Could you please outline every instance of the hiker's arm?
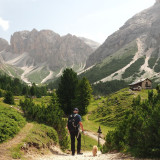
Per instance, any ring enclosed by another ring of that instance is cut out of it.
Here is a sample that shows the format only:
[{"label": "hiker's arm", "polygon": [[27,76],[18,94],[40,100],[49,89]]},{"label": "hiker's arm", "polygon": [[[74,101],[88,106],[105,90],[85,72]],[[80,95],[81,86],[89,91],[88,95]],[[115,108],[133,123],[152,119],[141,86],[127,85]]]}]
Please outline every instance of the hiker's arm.
[{"label": "hiker's arm", "polygon": [[84,130],[82,122],[79,122],[80,126],[82,130],[83,132]]}]

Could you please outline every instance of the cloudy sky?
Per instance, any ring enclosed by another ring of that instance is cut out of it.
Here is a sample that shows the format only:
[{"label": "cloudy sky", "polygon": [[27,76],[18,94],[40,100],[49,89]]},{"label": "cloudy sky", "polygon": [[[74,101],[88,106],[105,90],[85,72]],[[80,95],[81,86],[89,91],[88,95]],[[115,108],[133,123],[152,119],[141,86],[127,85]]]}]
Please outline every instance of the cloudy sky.
[{"label": "cloudy sky", "polygon": [[0,0],[0,37],[4,38],[9,40],[11,35],[16,31],[25,30],[31,30],[35,28],[39,30],[44,29],[50,29],[62,35],[69,33],[79,36],[86,37],[101,43],[111,34],[124,24],[126,20],[133,16],[136,13],[151,6],[155,3],[155,0]]}]

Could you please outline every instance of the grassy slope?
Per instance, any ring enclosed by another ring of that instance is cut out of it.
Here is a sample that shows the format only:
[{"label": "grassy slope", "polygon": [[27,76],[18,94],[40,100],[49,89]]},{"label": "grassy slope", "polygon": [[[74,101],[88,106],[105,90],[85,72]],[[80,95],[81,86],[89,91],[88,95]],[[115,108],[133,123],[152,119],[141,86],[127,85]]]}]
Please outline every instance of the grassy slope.
[{"label": "grassy slope", "polygon": [[122,119],[125,111],[131,107],[132,102],[133,98],[138,96],[139,95],[141,96],[143,100],[147,98],[148,94],[148,90],[142,90],[141,92],[135,91],[129,91],[129,89],[127,88],[121,90],[106,97],[101,97],[101,99],[97,100],[92,99],[91,103],[88,109],[89,111],[89,113],[85,116],[83,117],[85,129],[90,130],[96,132],[98,129],[99,125],[101,126],[103,134],[106,135],[109,130],[113,130],[116,126]]},{"label": "grassy slope", "polygon": [[41,69],[41,70],[30,73],[32,74],[27,75],[27,78],[30,80],[28,81],[34,82],[38,84],[40,84],[43,79],[49,75],[49,72],[47,68],[45,67]]},{"label": "grassy slope", "polygon": [[80,77],[84,77],[83,76],[87,77],[87,79],[89,79],[91,83],[95,82],[99,80],[103,79],[103,78],[108,76],[122,68],[128,64],[132,61],[132,59],[137,51],[138,50],[136,42],[134,42],[136,41],[132,42],[128,45],[125,47],[121,49],[117,52],[109,56],[105,59],[99,64],[98,64],[91,69],[81,74]]}]

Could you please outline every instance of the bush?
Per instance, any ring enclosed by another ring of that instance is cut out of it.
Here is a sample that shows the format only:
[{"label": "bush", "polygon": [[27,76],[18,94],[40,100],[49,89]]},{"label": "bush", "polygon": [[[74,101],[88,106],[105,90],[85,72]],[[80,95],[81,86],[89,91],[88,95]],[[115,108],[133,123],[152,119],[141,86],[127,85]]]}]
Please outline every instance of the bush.
[{"label": "bush", "polygon": [[[40,123],[43,123],[54,128],[58,133],[59,141],[60,144],[62,149],[64,149],[64,150],[68,148],[68,140],[66,128],[66,121],[67,120],[63,119],[64,114],[62,110],[60,109],[57,96],[54,92],[52,99],[49,105],[46,106],[42,105],[42,106],[34,104],[32,100],[33,99],[25,99],[25,101],[24,102],[20,101],[20,106],[21,106],[23,111],[24,111],[25,116],[29,119],[36,121]],[[48,133],[51,137],[53,135],[49,133]]]},{"label": "bush", "polygon": [[160,106],[160,89],[158,86],[157,89],[157,94],[154,94],[153,91],[149,92],[148,95],[148,100],[141,102],[141,100],[140,96],[133,100],[132,109],[131,109],[126,112],[124,120],[118,126],[115,130],[108,133],[106,137],[106,142],[104,146],[103,147],[103,152],[107,152],[115,150],[120,151],[126,151],[137,157],[141,157],[145,158],[148,157],[152,158],[156,158],[160,157]]},{"label": "bush", "polygon": [[10,104],[14,104],[14,98],[12,92],[8,91],[7,91],[4,98],[4,103]]},{"label": "bush", "polygon": [[1,143],[10,138],[12,138],[19,132],[20,128],[21,128],[25,125],[26,121],[25,120],[21,115],[21,114],[14,110],[15,109],[0,106],[0,143]]}]

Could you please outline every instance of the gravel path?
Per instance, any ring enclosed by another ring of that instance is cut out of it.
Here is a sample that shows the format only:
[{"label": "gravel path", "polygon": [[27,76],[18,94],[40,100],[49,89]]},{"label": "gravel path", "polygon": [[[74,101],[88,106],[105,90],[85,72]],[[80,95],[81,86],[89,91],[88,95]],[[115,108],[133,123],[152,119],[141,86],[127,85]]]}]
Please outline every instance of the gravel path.
[{"label": "gravel path", "polygon": [[64,154],[65,155],[50,155],[39,157],[38,157],[35,159],[33,160],[123,160],[125,159],[130,160],[133,158],[130,158],[126,157],[119,153],[109,154],[101,154],[101,152],[98,152],[98,155],[95,157],[92,156],[92,152],[85,152],[84,155],[77,155],[73,156]]}]

